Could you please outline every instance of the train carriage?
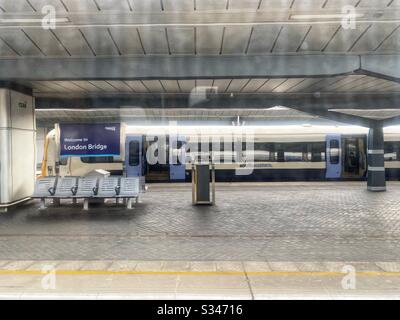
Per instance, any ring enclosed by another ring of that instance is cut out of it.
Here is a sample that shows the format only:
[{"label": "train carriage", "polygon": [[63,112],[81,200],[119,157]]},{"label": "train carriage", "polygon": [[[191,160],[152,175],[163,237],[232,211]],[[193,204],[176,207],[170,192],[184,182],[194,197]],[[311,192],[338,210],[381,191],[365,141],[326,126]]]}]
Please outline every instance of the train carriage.
[{"label": "train carriage", "polygon": [[[149,182],[174,181],[190,181],[191,167],[193,162],[211,161],[215,163],[216,181],[280,181],[323,180],[358,180],[367,178],[367,128],[348,126],[308,126],[300,125],[278,126],[178,126],[133,126],[123,125],[121,131],[121,155],[117,157],[113,156],[95,157],[70,157],[60,158],[57,153],[59,141],[57,129],[50,131],[46,138],[42,167],[42,175],[83,176],[96,169],[102,169],[114,174],[144,175]],[[387,127],[385,131],[385,166],[387,179],[400,179],[400,131],[398,127]],[[154,154],[153,148],[159,161],[149,160],[149,155]],[[170,161],[175,158],[179,161]],[[159,147],[154,149],[155,144]]]}]

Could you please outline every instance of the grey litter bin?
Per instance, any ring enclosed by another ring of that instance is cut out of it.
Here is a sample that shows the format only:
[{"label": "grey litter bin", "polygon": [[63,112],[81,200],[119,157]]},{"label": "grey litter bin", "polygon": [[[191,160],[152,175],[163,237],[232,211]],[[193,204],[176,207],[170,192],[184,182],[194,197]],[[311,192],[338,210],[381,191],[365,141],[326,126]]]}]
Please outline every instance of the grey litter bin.
[{"label": "grey litter bin", "polygon": [[211,205],[215,204],[215,169],[214,164],[192,164],[192,203],[195,205],[202,204],[206,204]]}]

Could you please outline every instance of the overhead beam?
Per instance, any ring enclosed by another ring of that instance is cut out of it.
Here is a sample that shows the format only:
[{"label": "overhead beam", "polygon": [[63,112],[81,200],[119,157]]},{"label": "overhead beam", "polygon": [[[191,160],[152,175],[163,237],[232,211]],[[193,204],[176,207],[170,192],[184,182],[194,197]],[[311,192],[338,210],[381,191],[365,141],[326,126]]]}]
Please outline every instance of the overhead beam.
[{"label": "overhead beam", "polygon": [[358,55],[326,54],[322,55],[274,55],[252,56],[150,56],[128,57],[57,58],[18,58],[0,59],[0,80],[14,81],[19,80],[116,80],[173,79],[207,79],[230,78],[281,78],[324,77],[351,74],[360,69],[360,59]]},{"label": "overhead beam", "polygon": [[400,55],[365,55],[360,57],[360,73],[387,80],[394,81],[400,83]]},{"label": "overhead beam", "polygon": [[351,115],[346,114],[335,111],[329,110],[324,109],[326,108],[318,108],[316,107],[312,108],[308,108],[307,111],[297,107],[292,107],[292,110],[293,109],[309,113],[309,114],[316,115],[323,118],[331,120],[348,124],[361,126],[366,127],[371,127],[375,122],[375,121],[357,116]]},{"label": "overhead beam", "polygon": [[56,58],[24,57],[0,59],[0,81],[4,81],[43,80],[134,80],[159,79],[213,79],[236,78],[288,78],[327,77],[351,74],[364,74],[400,83],[400,55],[392,55],[374,54],[368,55],[336,54],[275,55],[245,56],[148,56],[126,57],[93,57],[85,58],[63,57]]},{"label": "overhead beam", "polygon": [[0,81],[0,88],[4,88],[12,90],[28,95],[33,95],[33,91],[32,88],[26,86],[15,82],[5,81]]},{"label": "overhead beam", "polygon": [[384,120],[381,120],[382,126],[385,127],[393,125],[399,125],[400,123],[400,116],[394,116],[396,117],[392,117]]},{"label": "overhead beam", "polygon": [[[354,125],[358,125],[366,127],[371,127],[377,121],[348,114],[340,113],[340,109],[350,109],[360,107],[364,109],[387,109],[388,105],[393,106],[395,105],[400,106],[400,95],[369,94],[322,94],[318,95],[312,94],[262,94],[216,95],[211,98],[202,100],[193,105],[190,95],[183,94],[181,95],[140,95],[128,97],[96,97],[68,99],[62,98],[36,98],[36,107],[40,109],[63,108],[122,108],[126,107],[147,108],[224,108],[269,108],[277,106],[283,106],[287,107],[331,120]],[[337,109],[334,111],[329,109]]]},{"label": "overhead beam", "polygon": [[400,94],[391,94],[377,93],[371,94],[341,93],[322,93],[320,94],[217,94],[209,98],[205,98],[201,100],[193,99],[187,94],[174,95],[164,94],[137,94],[125,96],[104,96],[94,95],[83,98],[47,97],[36,98],[36,107],[44,109],[55,108],[119,108],[128,107],[151,108],[269,108],[277,106],[283,106],[291,108],[298,108],[305,112],[318,110],[341,109],[387,109],[400,108]]},{"label": "overhead beam", "polygon": [[158,79],[212,79],[235,78],[284,78],[325,77],[352,74],[364,74],[392,81],[400,82],[400,55],[390,55],[314,54],[307,55],[273,55],[251,56],[147,56],[129,57],[51,58],[31,57],[0,59],[0,81],[43,80],[135,80]]}]

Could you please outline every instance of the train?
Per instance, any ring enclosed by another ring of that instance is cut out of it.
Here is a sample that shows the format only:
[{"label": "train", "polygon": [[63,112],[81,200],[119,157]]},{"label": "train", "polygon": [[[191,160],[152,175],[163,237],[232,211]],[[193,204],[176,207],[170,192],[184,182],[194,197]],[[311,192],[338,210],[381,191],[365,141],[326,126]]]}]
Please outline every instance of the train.
[{"label": "train", "polygon": [[[97,169],[105,170],[112,175],[131,175],[144,176],[147,182],[161,182],[190,181],[193,163],[214,162],[216,181],[227,182],[254,181],[362,180],[367,178],[367,144],[368,128],[353,126],[294,125],[276,126],[272,125],[258,126],[183,126],[146,126],[121,124],[121,151],[119,156],[101,156],[59,157],[59,134],[57,127],[46,135],[41,176],[85,176]],[[386,179],[397,181],[400,177],[400,127],[394,126],[384,128],[384,149]],[[164,146],[155,152],[163,152],[164,161],[149,161],[148,155],[155,145],[161,145],[161,140]],[[175,156],[179,161],[171,161],[171,156]]]}]

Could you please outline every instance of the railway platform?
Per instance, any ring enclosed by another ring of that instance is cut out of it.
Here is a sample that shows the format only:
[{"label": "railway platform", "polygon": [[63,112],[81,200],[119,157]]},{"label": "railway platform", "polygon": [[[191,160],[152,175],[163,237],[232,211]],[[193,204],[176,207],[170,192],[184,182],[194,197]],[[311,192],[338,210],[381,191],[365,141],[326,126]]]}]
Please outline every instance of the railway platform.
[{"label": "railway platform", "polygon": [[[399,208],[400,182],[388,182],[388,193],[370,193],[362,187],[363,182],[282,182],[278,183],[216,183],[216,206],[192,206],[190,184],[150,184],[148,192],[133,211],[111,203],[83,211],[79,203],[39,210],[40,203],[34,200],[0,216],[0,294],[4,298],[27,298],[37,296],[62,299],[72,297],[95,299],[115,297],[131,299],[144,298],[210,298],[255,299],[308,297],[333,299],[346,298],[398,297],[400,285],[400,227]],[[42,289],[42,279],[53,269],[58,283],[56,290]],[[342,280],[352,270],[356,273],[356,290],[343,290]]]}]

